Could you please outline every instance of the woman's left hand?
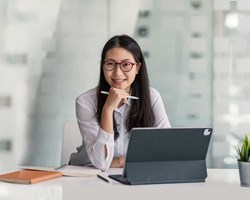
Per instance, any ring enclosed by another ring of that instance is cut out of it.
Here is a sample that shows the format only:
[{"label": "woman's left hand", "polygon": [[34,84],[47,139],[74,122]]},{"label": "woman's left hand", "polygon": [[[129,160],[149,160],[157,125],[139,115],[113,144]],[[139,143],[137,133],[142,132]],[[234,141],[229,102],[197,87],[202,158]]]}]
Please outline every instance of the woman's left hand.
[{"label": "woman's left hand", "polygon": [[125,163],[125,159],[124,156],[121,156],[113,159],[110,167],[113,168],[123,168]]}]

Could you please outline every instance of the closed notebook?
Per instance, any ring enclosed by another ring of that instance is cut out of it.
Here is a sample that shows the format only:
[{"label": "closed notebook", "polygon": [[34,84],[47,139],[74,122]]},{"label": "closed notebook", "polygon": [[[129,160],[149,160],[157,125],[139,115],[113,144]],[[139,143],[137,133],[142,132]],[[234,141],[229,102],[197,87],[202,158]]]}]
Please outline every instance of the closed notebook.
[{"label": "closed notebook", "polygon": [[12,183],[30,184],[39,182],[55,178],[59,177],[63,175],[61,172],[51,171],[47,171],[29,170],[19,170],[21,171],[17,171],[10,173],[8,173],[0,175],[0,181]]}]

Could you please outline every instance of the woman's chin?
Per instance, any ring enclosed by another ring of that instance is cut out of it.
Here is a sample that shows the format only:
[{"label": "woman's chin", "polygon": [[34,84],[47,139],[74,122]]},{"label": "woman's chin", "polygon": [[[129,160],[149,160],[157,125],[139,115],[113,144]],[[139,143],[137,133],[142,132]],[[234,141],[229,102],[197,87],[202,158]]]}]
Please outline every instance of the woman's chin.
[{"label": "woman's chin", "polygon": [[122,85],[118,84],[114,84],[111,86],[117,89],[121,89],[124,90],[126,88]]}]

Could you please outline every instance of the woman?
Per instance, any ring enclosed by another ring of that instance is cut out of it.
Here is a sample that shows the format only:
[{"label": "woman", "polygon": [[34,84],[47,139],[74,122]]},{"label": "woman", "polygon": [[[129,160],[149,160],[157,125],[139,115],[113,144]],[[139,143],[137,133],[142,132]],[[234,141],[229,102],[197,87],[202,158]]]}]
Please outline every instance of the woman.
[{"label": "woman", "polygon": [[[155,89],[149,87],[149,83],[146,66],[142,52],[136,41],[127,35],[117,35],[108,40],[103,49],[101,57],[99,82],[98,86],[80,95],[76,100],[76,113],[79,126],[83,139],[87,154],[91,162],[95,167],[105,171],[110,167],[123,167],[129,140],[130,131],[134,127],[171,127],[160,95]],[[140,98],[138,99],[131,99],[131,95]],[[74,164],[73,157],[69,163]],[[84,151],[81,147],[78,151]],[[82,159],[79,155],[77,159]]]}]

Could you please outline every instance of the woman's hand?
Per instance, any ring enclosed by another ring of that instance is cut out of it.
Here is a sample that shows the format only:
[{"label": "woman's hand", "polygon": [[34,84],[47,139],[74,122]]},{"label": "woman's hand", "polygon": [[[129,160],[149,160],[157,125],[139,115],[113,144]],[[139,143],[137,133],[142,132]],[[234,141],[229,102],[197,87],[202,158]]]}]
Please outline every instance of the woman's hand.
[{"label": "woman's hand", "polygon": [[130,95],[124,90],[123,90],[111,87],[109,91],[109,93],[106,101],[103,108],[105,109],[109,109],[113,111],[114,110],[122,104],[126,103],[127,99],[127,97]]},{"label": "woman's hand", "polygon": [[[130,95],[124,90],[122,90],[114,88],[111,87],[106,101],[103,107],[100,123],[100,127],[105,131],[109,133],[113,133],[113,112],[119,105],[123,104],[127,101],[127,97]],[[105,144],[105,159],[107,155],[107,148]],[[120,162],[115,162],[118,163]],[[122,163],[122,160],[121,161]]]},{"label": "woman's hand", "polygon": [[122,156],[118,157],[113,159],[110,167],[113,168],[123,168],[125,163],[125,158]]}]

